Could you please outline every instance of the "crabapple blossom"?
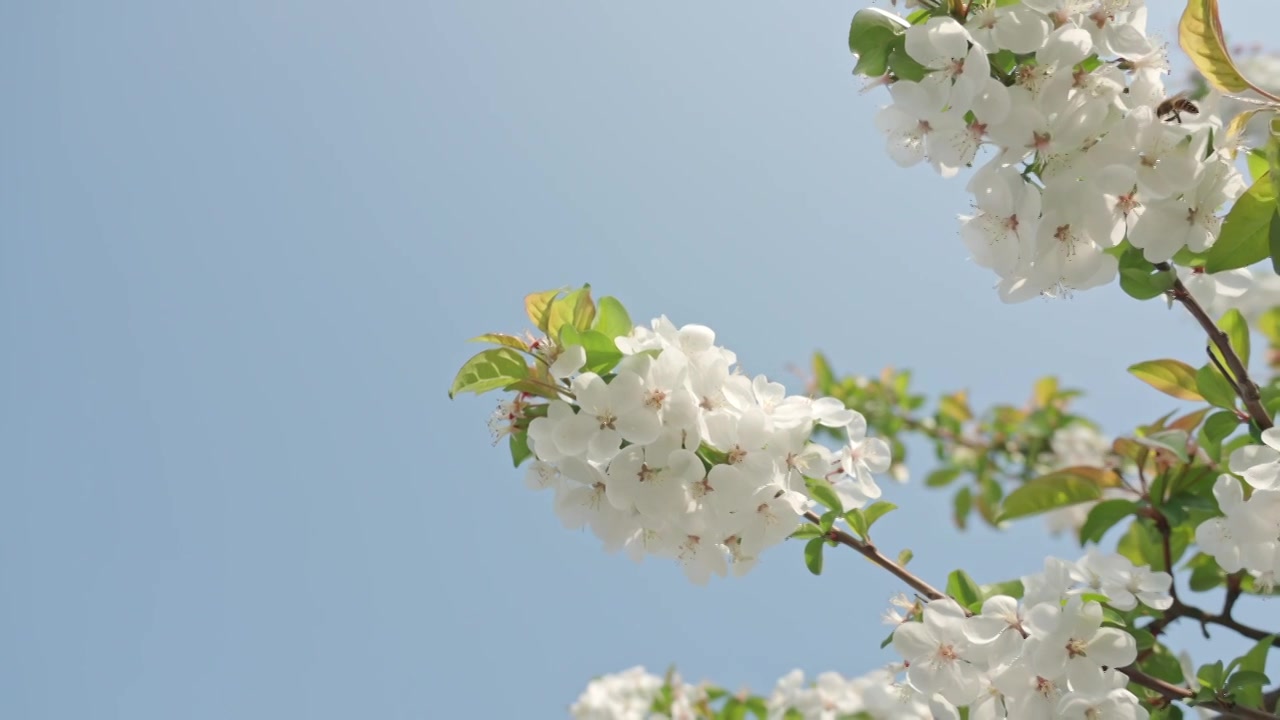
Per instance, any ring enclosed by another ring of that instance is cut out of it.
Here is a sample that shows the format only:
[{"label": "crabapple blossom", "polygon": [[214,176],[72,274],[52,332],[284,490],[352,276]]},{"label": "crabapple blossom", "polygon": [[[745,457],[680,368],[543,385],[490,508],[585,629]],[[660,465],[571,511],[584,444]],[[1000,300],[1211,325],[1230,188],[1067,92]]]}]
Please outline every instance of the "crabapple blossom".
[{"label": "crabapple blossom", "polygon": [[[651,555],[678,559],[693,582],[704,583],[713,575],[742,574],[756,565],[762,552],[791,536],[813,504],[807,482],[827,483],[850,511],[881,495],[872,474],[886,472],[892,460],[885,441],[867,436],[866,418],[835,399],[788,396],[782,386],[762,376],[748,377],[736,368],[737,355],[715,344],[715,333],[701,324],[677,327],[663,316],[616,339],[615,346],[622,355],[611,372],[595,373],[579,346],[558,347],[548,339],[538,345],[561,364],[550,376],[560,383],[556,398],[539,406],[526,399],[499,407],[502,425],[513,425],[528,414],[527,443],[534,457],[524,480],[531,489],[554,489],[555,510],[567,528],[589,527],[610,551],[625,550],[636,559]],[[842,430],[848,440],[836,451],[811,441],[817,426]]]},{"label": "crabapple blossom", "polygon": [[1261,435],[1262,445],[1247,445],[1234,451],[1229,458],[1230,471],[1239,475],[1252,487],[1258,490],[1280,490],[1280,428],[1273,427],[1263,431]]},{"label": "crabapple blossom", "polygon": [[924,69],[918,73],[891,67],[884,80],[891,101],[876,118],[893,161],[904,167],[926,161],[946,178],[986,157],[970,184],[975,212],[960,216],[961,236],[976,263],[997,273],[999,297],[1010,303],[1038,296],[1059,296],[1113,282],[1118,274],[1117,256],[1131,245],[1151,263],[1167,262],[1183,248],[1199,253],[1212,246],[1220,230],[1219,208],[1240,195],[1244,185],[1236,168],[1219,152],[1209,153],[1210,134],[1223,123],[1207,111],[1203,120],[1171,121],[1156,112],[1167,96],[1163,79],[1169,68],[1166,48],[1147,34],[1147,9],[1138,0],[1024,0],[1020,3],[970,3],[961,15],[933,14],[902,31],[902,50]]},{"label": "crabapple blossom", "polygon": [[893,633],[893,646],[908,663],[907,677],[913,687],[923,693],[931,695],[935,692],[956,705],[966,704],[976,699],[981,690],[979,665],[973,661],[981,655],[965,632],[966,613],[954,600],[946,599],[930,601],[924,608],[922,622],[900,624]]},{"label": "crabapple blossom", "polygon": [[1134,638],[1120,629],[1101,626],[1103,615],[1101,605],[1095,602],[1086,602],[1073,595],[1062,608],[1051,604],[1039,604],[1027,612],[1027,627],[1029,635],[1025,646],[1032,670],[1040,677],[1065,677],[1073,687],[1087,682],[1092,675],[1104,667],[1114,668],[1127,666],[1135,660],[1137,652]]}]

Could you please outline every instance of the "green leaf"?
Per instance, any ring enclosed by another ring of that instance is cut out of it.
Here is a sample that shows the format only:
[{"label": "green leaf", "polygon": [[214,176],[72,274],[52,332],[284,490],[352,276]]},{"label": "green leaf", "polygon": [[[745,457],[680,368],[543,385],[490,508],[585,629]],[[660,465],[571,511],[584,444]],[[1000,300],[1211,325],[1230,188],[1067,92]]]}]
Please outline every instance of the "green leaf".
[{"label": "green leaf", "polygon": [[1180,21],[1178,32],[1180,44],[1195,66],[1210,84],[1221,92],[1230,94],[1239,93],[1251,87],[1235,66],[1228,53],[1223,36],[1216,0],[1189,0]]},{"label": "green leaf", "polygon": [[549,311],[552,303],[559,294],[563,292],[564,288],[528,294],[524,302],[527,315],[536,328],[552,337],[548,332]]},{"label": "green leaf", "polygon": [[462,392],[472,392],[479,394],[492,390],[505,387],[528,377],[528,368],[520,354],[513,349],[504,347],[486,350],[474,356],[465,363],[456,375],[449,391],[450,399]]},{"label": "green leaf", "polygon": [[963,570],[955,570],[949,575],[946,590],[947,594],[954,598],[960,605],[971,610],[980,605],[982,601],[981,589],[973,579]]},{"label": "green leaf", "polygon": [[817,538],[807,542],[804,551],[805,565],[813,575],[820,575],[823,567],[823,550],[825,543],[823,538]]},{"label": "green leaf", "polygon": [[1005,75],[1010,75],[1018,63],[1017,56],[1012,50],[1004,49],[989,56],[990,66],[998,70]]},{"label": "green leaf", "polygon": [[514,467],[518,467],[527,459],[533,455],[528,445],[527,432],[523,431],[514,432],[509,435],[509,445]]},{"label": "green leaf", "polygon": [[[1127,627],[1127,624],[1123,616],[1116,610],[1108,606],[1104,605],[1102,609],[1104,622],[1108,622],[1118,627]],[[1094,599],[1095,602],[1110,602],[1106,600],[1101,601]],[[1091,593],[1085,593],[1089,595],[1094,595]]]},{"label": "green leaf", "polygon": [[825,535],[820,527],[810,522],[800,526],[800,527],[789,536],[793,539],[810,540],[816,538],[821,538]]},{"label": "green leaf", "polygon": [[530,349],[523,339],[512,335],[500,333],[487,333],[467,340],[470,342],[484,342],[491,343],[510,348],[523,352],[529,352]]},{"label": "green leaf", "polygon": [[1204,399],[1213,405],[1227,409],[1234,409],[1236,402],[1237,396],[1230,384],[1217,368],[1211,364],[1207,364],[1196,371],[1196,385],[1197,389]]},{"label": "green leaf", "polygon": [[942,487],[951,483],[963,473],[962,469],[958,467],[948,467],[939,469],[932,472],[925,478],[925,485],[928,487]]},{"label": "green leaf", "polygon": [[1128,629],[1128,633],[1135,638],[1138,651],[1144,651],[1154,646],[1155,642],[1155,638],[1152,633],[1142,628],[1133,627]]},{"label": "green leaf", "polygon": [[885,501],[877,501],[862,509],[862,513],[865,517],[868,530],[873,526],[875,522],[886,514],[898,508],[895,504]]},{"label": "green leaf", "polygon": [[1159,450],[1167,450],[1183,463],[1187,463],[1189,459],[1187,447],[1189,438],[1188,432],[1180,430],[1166,430],[1153,433],[1145,437],[1135,438],[1136,442],[1144,446]]},{"label": "green leaf", "polygon": [[1256,323],[1257,328],[1268,340],[1272,348],[1280,346],[1280,307],[1273,307],[1262,313]]},{"label": "green leaf", "polygon": [[1233,411],[1221,411],[1209,416],[1206,421],[1198,436],[1200,444],[1210,458],[1216,461],[1221,459],[1222,442],[1240,426],[1240,420]]},{"label": "green leaf", "polygon": [[1246,153],[1246,161],[1250,176],[1255,181],[1269,170],[1269,163],[1265,151],[1260,148],[1255,148]]},{"label": "green leaf", "polygon": [[1015,489],[1004,499],[998,521],[1004,521],[1039,514],[1058,508],[1099,499],[1101,495],[1101,488],[1089,478],[1065,472],[1057,472],[1038,477]]},{"label": "green leaf", "polygon": [[563,347],[578,345],[582,346],[586,352],[587,358],[583,370],[593,372],[602,375],[613,369],[622,358],[623,354],[617,347],[613,339],[595,330],[581,332],[570,325],[566,325],[561,328],[560,341]]},{"label": "green leaf", "polygon": [[1201,687],[1208,689],[1216,689],[1220,687],[1224,680],[1224,670],[1222,661],[1219,660],[1214,663],[1202,665],[1197,672],[1197,678]]},{"label": "green leaf", "polygon": [[1172,287],[1176,278],[1172,271],[1164,271],[1156,269],[1153,263],[1146,260],[1141,250],[1133,247],[1126,241],[1117,246],[1119,263],[1120,284],[1123,291],[1135,299],[1146,300],[1162,295]]},{"label": "green leaf", "polygon": [[1227,437],[1238,428],[1241,422],[1238,416],[1232,411],[1221,411],[1208,416],[1203,429],[1206,438],[1215,443],[1220,445],[1221,441]]},{"label": "green leaf", "polygon": [[[1238,309],[1233,308],[1225,313],[1220,319],[1218,323],[1219,328],[1228,336],[1230,346],[1246,368],[1248,366],[1250,355],[1250,337],[1248,324],[1243,315]],[[1214,346],[1212,350],[1222,363],[1227,366],[1225,361]]]},{"label": "green leaf", "polygon": [[1249,670],[1261,672],[1265,671],[1265,667],[1269,652],[1274,642],[1276,636],[1272,634],[1258,640],[1252,648],[1241,658],[1240,667],[1245,670]]},{"label": "green leaf", "polygon": [[850,51],[859,57],[853,72],[870,77],[884,76],[888,68],[888,57],[895,37],[903,33],[909,24],[901,17],[877,8],[865,8],[856,12],[852,20],[848,39]]},{"label": "green leaf", "polygon": [[970,487],[967,486],[960,489],[953,498],[953,519],[957,527],[962,530],[966,529],[968,516],[970,515],[972,508],[972,492]]},{"label": "green leaf", "polygon": [[832,389],[837,381],[829,363],[823,354],[819,353],[814,353],[812,360],[812,367],[814,374],[815,385],[820,395],[832,395]]},{"label": "green leaf", "polygon": [[[894,634],[892,630],[889,635],[884,639],[880,645],[880,649],[883,649],[893,642]],[[803,716],[800,716],[799,720],[803,720]]]},{"label": "green leaf", "polygon": [[1080,537],[1080,543],[1082,547],[1089,542],[1099,543],[1106,532],[1122,519],[1134,513],[1139,507],[1138,503],[1123,499],[1113,499],[1100,502],[1091,509],[1079,531]]},{"label": "green leaf", "polygon": [[838,495],[827,480],[819,478],[812,478],[806,477],[805,482],[811,496],[820,503],[830,510],[835,510],[838,512],[843,512],[843,508],[842,503]]},{"label": "green leaf", "polygon": [[1263,699],[1262,686],[1270,683],[1264,673],[1268,654],[1271,649],[1275,636],[1271,635],[1261,639],[1245,654],[1231,663],[1232,670],[1238,665],[1240,670],[1232,674],[1227,683],[1227,690],[1233,693],[1235,702],[1247,707],[1261,708]]},{"label": "green leaf", "polygon": [[618,337],[628,335],[634,328],[629,315],[622,303],[612,296],[605,296],[600,299],[596,308],[597,313],[592,329],[612,341]]},{"label": "green leaf", "polygon": [[1228,678],[1225,688],[1227,692],[1234,693],[1239,690],[1250,686],[1258,688],[1269,683],[1269,678],[1262,672],[1246,670],[1241,670],[1234,673]]},{"label": "green leaf", "polygon": [[929,69],[910,57],[905,50],[904,36],[896,36],[892,43],[888,58],[888,65],[893,74],[900,79],[918,82],[928,74]]},{"label": "green leaf", "polygon": [[1249,266],[1266,258],[1270,254],[1269,234],[1276,209],[1276,195],[1268,172],[1258,179],[1233,205],[1222,223],[1218,239],[1207,253],[1206,272],[1213,273]]},{"label": "green leaf", "polygon": [[1225,579],[1225,574],[1218,565],[1213,557],[1203,553],[1197,553],[1183,568],[1192,570],[1189,580],[1189,587],[1196,592],[1203,592],[1222,585]]},{"label": "green leaf", "polygon": [[1162,359],[1137,363],[1128,368],[1129,372],[1148,384],[1164,393],[1180,399],[1196,401],[1205,399],[1197,392],[1196,371],[1185,363],[1172,359]]},{"label": "green leaf", "polygon": [[1280,273],[1280,210],[1273,212],[1272,219],[1268,228],[1268,248],[1271,259],[1273,271]]},{"label": "green leaf", "polygon": [[999,595],[1003,595],[1018,599],[1023,597],[1025,590],[1023,583],[1020,579],[1016,579],[982,586],[982,595],[984,600]]},{"label": "green leaf", "polygon": [[856,535],[863,540],[867,539],[869,525],[863,512],[859,509],[854,509],[845,514],[846,520]]},{"label": "green leaf", "polygon": [[830,510],[820,516],[818,527],[825,536],[833,530],[836,520],[841,517],[839,511],[835,510]]},{"label": "green leaf", "polygon": [[549,337],[556,339],[560,337],[562,327],[570,326],[579,331],[584,331],[590,328],[595,315],[595,306],[590,295],[590,284],[569,293],[562,298],[554,299],[548,311],[547,332]]},{"label": "green leaf", "polygon": [[905,567],[913,557],[913,552],[909,549],[904,549],[899,554],[896,560],[897,564],[901,567]]}]

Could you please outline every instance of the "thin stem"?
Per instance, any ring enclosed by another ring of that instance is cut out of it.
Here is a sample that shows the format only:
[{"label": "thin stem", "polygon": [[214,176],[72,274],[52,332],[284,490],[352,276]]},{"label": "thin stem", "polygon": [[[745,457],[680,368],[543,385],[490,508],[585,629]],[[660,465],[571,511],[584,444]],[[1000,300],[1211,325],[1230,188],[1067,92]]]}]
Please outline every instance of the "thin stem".
[{"label": "thin stem", "polygon": [[[1152,508],[1156,515],[1155,519],[1158,530],[1161,534],[1163,558],[1165,566],[1165,571],[1169,573],[1172,578],[1174,571],[1171,546],[1171,529],[1170,524],[1166,516],[1153,508]],[[1175,605],[1179,603],[1176,587],[1176,581],[1171,581],[1169,591]]]},{"label": "thin stem", "polygon": [[[1248,375],[1247,369],[1230,344],[1228,336],[1218,327],[1175,274],[1173,284],[1169,291],[1172,298],[1184,306],[1200,324],[1225,361],[1236,384],[1238,393],[1244,403],[1250,417],[1258,427],[1265,430],[1273,426],[1272,421],[1261,401],[1259,388]],[[1156,263],[1155,267],[1162,271],[1174,272],[1168,263]]]},{"label": "thin stem", "polygon": [[991,450],[991,446],[984,442],[959,435],[945,428],[934,426],[930,427],[920,420],[905,416],[901,418],[904,428],[921,433],[936,440],[943,441],[985,453]]},{"label": "thin stem", "polygon": [[[930,599],[940,599],[948,597],[945,593],[939,590],[881,553],[872,544],[863,542],[843,531],[834,528],[828,533],[827,537],[858,552],[900,579],[910,587]],[[821,525],[820,517],[812,512],[806,512],[804,517],[815,525]]]}]

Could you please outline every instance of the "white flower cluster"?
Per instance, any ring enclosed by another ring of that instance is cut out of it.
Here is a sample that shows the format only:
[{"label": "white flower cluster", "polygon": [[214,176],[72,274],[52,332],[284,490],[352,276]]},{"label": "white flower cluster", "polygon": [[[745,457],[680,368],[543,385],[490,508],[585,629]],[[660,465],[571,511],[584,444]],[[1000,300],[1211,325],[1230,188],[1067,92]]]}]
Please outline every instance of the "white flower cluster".
[{"label": "white flower cluster", "polygon": [[980,613],[968,618],[964,609],[951,598],[931,601],[924,606],[921,622],[904,622],[894,630],[893,645],[906,661],[907,682],[924,696],[939,696],[955,706],[969,706],[969,718],[1064,718],[1097,717],[1140,720],[1149,716],[1126,686],[1128,678],[1117,670],[1134,662],[1137,654],[1136,640],[1123,630],[1102,626],[1103,610],[1092,594],[1107,596],[1109,605],[1126,611],[1141,602],[1158,610],[1171,607],[1169,592],[1172,580],[1168,574],[1134,566],[1122,556],[1089,554],[1074,564],[1048,557],[1043,573],[1023,578],[1025,593],[1021,602],[1005,595],[986,599]]},{"label": "white flower cluster", "polygon": [[[849,511],[881,495],[872,475],[889,469],[889,446],[882,440],[866,437],[866,420],[836,399],[787,396],[784,387],[761,376],[751,379],[737,371],[735,354],[715,344],[715,334],[703,325],[676,327],[663,316],[615,341],[624,356],[608,379],[593,372],[579,372],[587,356],[580,346],[564,348],[551,366],[551,375],[569,381],[572,398],[551,401],[545,416],[534,419],[528,427],[528,442],[537,459],[528,470],[527,484],[536,489],[554,488],[556,512],[568,528],[590,527],[610,551],[625,549],[637,560],[648,554],[679,558],[689,578],[701,585],[713,574],[725,576],[731,559],[736,575],[750,570],[763,550],[782,541],[795,530],[811,503],[804,478],[828,479]],[[810,440],[816,424],[847,430],[848,442],[836,453]]]},{"label": "white flower cluster", "polygon": [[1253,490],[1246,501],[1241,483],[1230,475],[1220,475],[1212,491],[1224,516],[1203,522],[1196,530],[1196,540],[1202,550],[1213,557],[1224,570],[1230,573],[1246,570],[1267,590],[1274,588],[1280,575],[1280,428],[1272,428],[1262,432],[1263,445],[1251,445],[1235,450],[1228,460],[1231,472],[1241,475]]},{"label": "white flower cluster", "polygon": [[1152,262],[1167,262],[1183,247],[1202,252],[1215,241],[1220,225],[1219,208],[1243,192],[1244,181],[1223,151],[1208,153],[1211,125],[1166,104],[1163,76],[1169,71],[1165,47],[1146,36],[1143,0],[1022,0],[1021,4],[972,3],[964,24],[950,17],[935,17],[905,30],[905,53],[929,71],[918,83],[899,78],[887,86],[893,102],[877,116],[893,160],[905,168],[926,159],[945,177],[973,164],[981,146],[991,148],[991,158],[974,175],[967,186],[975,197],[973,214],[961,217],[961,236],[976,262],[1000,275],[999,293],[1008,302],[1099,286],[1117,278],[1118,259],[1105,251],[1126,238]]},{"label": "white flower cluster", "polygon": [[[769,719],[777,720],[798,714],[805,720],[838,720],[855,714],[875,720],[928,720],[959,717],[944,701],[928,702],[911,687],[899,681],[887,670],[877,670],[862,676],[848,679],[833,671],[820,674],[813,683],[807,683],[803,672],[797,669],[780,678],[767,704]],[[671,703],[669,709],[659,713],[651,710],[663,687],[664,680],[639,666],[620,673],[603,676],[592,681],[570,709],[571,717],[577,720],[693,720],[697,706],[709,697],[704,686],[687,685],[674,673],[671,679]]]},{"label": "white flower cluster", "polygon": [[770,720],[782,720],[788,712],[797,713],[805,720],[836,720],[853,715],[878,720],[932,720],[936,717],[946,718],[955,716],[947,705],[936,701],[931,703],[910,686],[895,679],[889,670],[877,670],[862,676],[848,679],[835,672],[820,673],[813,684],[806,683],[803,671],[796,669],[780,679],[768,703]]},{"label": "white flower cluster", "polygon": [[637,666],[622,672],[603,676],[591,681],[576,702],[570,706],[570,717],[576,720],[692,720],[697,717],[695,705],[706,698],[705,691],[700,687],[684,683],[677,674],[670,677],[672,695],[670,713],[653,713],[651,709],[665,683],[663,678],[647,672],[643,667]]}]

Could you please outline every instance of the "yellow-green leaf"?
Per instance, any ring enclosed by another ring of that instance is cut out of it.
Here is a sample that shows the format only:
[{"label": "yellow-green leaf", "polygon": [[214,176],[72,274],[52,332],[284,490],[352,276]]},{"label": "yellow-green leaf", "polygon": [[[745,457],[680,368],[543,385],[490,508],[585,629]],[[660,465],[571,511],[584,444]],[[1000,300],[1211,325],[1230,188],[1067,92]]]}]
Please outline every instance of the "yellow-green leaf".
[{"label": "yellow-green leaf", "polygon": [[1251,87],[1250,83],[1243,77],[1232,61],[1226,47],[1222,31],[1217,0],[1189,0],[1179,23],[1179,43],[1197,68],[1212,86],[1225,93],[1239,93]]},{"label": "yellow-green leaf", "polygon": [[1011,492],[1004,500],[998,520],[1002,521],[1039,514],[1058,508],[1099,499],[1103,491],[1098,484],[1089,478],[1067,472],[1055,472],[1032,480]]},{"label": "yellow-green leaf", "polygon": [[1114,487],[1120,484],[1119,479],[1115,472],[1099,467],[1093,466],[1079,465],[1065,468],[1055,471],[1054,475],[1072,475],[1083,479],[1102,487]]},{"label": "yellow-green leaf", "polygon": [[612,296],[606,296],[601,298],[598,304],[594,330],[611,339],[627,335],[633,330],[631,318],[622,303]]},{"label": "yellow-green leaf", "polygon": [[832,393],[832,388],[835,383],[835,376],[828,361],[823,354],[815,352],[813,356],[812,363],[816,388],[819,394],[828,395]]},{"label": "yellow-green leaf", "polygon": [[1269,237],[1277,201],[1275,189],[1269,171],[1258,178],[1234,203],[1222,223],[1218,239],[1208,251],[1206,257],[1205,269],[1209,274],[1248,266],[1267,258],[1270,252]]},{"label": "yellow-green leaf", "polygon": [[529,352],[529,348],[523,339],[515,336],[501,333],[488,333],[469,339],[469,342],[484,342],[491,343],[525,352]]},{"label": "yellow-green leaf", "polygon": [[584,285],[583,287],[573,291],[561,298],[554,299],[549,308],[547,327],[548,336],[558,340],[562,326],[571,326],[577,330],[582,331],[588,330],[595,316],[595,306],[590,295],[590,285]]},{"label": "yellow-green leaf", "polygon": [[528,377],[528,368],[520,354],[513,349],[504,347],[486,350],[474,356],[465,363],[457,374],[449,391],[450,398],[462,392],[473,392],[477,394],[508,386]]},{"label": "yellow-green leaf", "polygon": [[1272,348],[1280,347],[1280,308],[1271,308],[1262,314],[1257,321],[1257,327],[1269,341]]},{"label": "yellow-green leaf", "polygon": [[1046,376],[1036,381],[1034,388],[1034,396],[1033,398],[1035,407],[1048,407],[1057,394],[1059,388],[1059,384],[1057,378],[1053,376]]},{"label": "yellow-green leaf", "polygon": [[964,422],[972,418],[972,414],[967,401],[967,393],[963,390],[952,395],[944,396],[940,399],[939,410],[942,415],[949,417],[959,422]]},{"label": "yellow-green leaf", "polygon": [[1205,400],[1215,406],[1227,409],[1235,409],[1237,394],[1226,379],[1211,363],[1200,368],[1196,374],[1196,381],[1198,390]]},{"label": "yellow-green leaf", "polygon": [[1196,389],[1196,371],[1185,363],[1172,359],[1162,359],[1137,363],[1129,368],[1129,372],[1153,387],[1176,398],[1194,401],[1204,400]]},{"label": "yellow-green leaf", "polygon": [[527,315],[536,328],[554,338],[548,331],[549,311],[554,300],[565,289],[561,288],[555,290],[533,293],[526,296],[524,302]]}]

